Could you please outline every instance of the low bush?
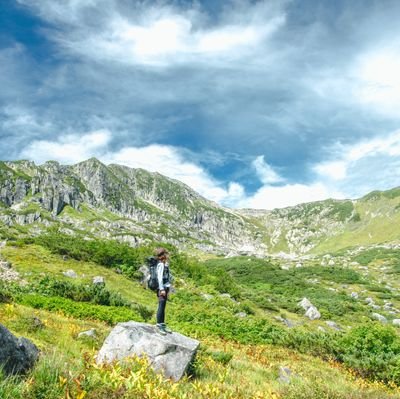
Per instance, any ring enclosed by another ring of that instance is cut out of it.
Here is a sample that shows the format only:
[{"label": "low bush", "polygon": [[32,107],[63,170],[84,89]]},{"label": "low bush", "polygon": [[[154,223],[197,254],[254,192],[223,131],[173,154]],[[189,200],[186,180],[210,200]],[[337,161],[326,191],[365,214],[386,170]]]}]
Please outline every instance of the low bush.
[{"label": "low bush", "polygon": [[55,312],[59,312],[65,315],[85,320],[98,320],[103,321],[110,325],[130,320],[140,321],[144,321],[138,311],[132,308],[105,306],[81,302],[75,302],[69,299],[57,297],[47,297],[36,294],[26,294],[17,298],[17,302],[23,305],[38,309],[43,309]]}]

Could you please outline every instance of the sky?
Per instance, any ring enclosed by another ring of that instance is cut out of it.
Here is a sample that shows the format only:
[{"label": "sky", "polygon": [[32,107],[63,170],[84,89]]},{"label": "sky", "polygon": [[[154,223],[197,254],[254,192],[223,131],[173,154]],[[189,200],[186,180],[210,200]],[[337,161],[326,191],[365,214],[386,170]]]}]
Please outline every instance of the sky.
[{"label": "sky", "polygon": [[115,163],[160,173],[185,183],[205,197],[227,207],[271,209],[331,198],[358,198],[373,190],[383,190],[400,186],[400,4],[397,0],[224,0],[169,1],[125,0],[5,0],[0,2],[0,160],[29,159],[41,164],[51,159],[70,165],[94,157],[107,164]]}]

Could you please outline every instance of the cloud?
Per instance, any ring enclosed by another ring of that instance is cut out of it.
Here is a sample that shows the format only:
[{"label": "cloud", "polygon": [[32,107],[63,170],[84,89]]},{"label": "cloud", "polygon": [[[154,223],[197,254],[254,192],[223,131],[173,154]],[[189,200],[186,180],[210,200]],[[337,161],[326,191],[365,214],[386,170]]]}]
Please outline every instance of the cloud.
[{"label": "cloud", "polygon": [[256,172],[262,183],[266,184],[282,182],[284,179],[275,172],[272,167],[265,162],[264,156],[259,156],[251,163],[254,168]]},{"label": "cloud", "polygon": [[281,186],[264,186],[257,191],[254,195],[241,201],[240,206],[242,207],[260,209],[269,209],[280,208],[297,205],[297,204],[322,200],[329,198],[344,198],[344,196],[341,192],[332,190],[333,189],[319,182],[308,185],[302,184],[289,184]]},{"label": "cloud", "polygon": [[101,130],[81,135],[68,134],[66,135],[61,135],[58,141],[36,140],[27,145],[20,153],[20,158],[33,160],[38,163],[43,163],[49,160],[55,160],[67,164],[80,162],[93,156],[93,154],[102,154],[106,145],[108,144],[111,138],[110,132],[106,130]]},{"label": "cloud", "polygon": [[[234,10],[240,8],[241,13],[225,12],[223,22],[219,25],[211,26],[208,21],[208,17],[196,3],[181,8],[165,2],[146,3],[132,2],[130,12],[125,12],[121,2],[106,2],[102,0],[80,1],[71,0],[60,3],[49,0],[19,0],[19,2],[35,10],[51,24],[57,23],[57,30],[48,31],[48,37],[70,52],[97,60],[106,60],[119,63],[165,66],[183,63],[236,58],[243,56],[247,49],[251,49],[277,31],[285,23],[285,17],[278,7],[273,7],[261,2],[243,7],[244,2],[234,2],[230,5]],[[92,13],[98,24],[91,24],[87,16]]]},{"label": "cloud", "polygon": [[398,71],[400,70],[400,45],[397,43],[390,46],[386,46],[377,50],[373,50],[361,55],[355,65],[354,70],[354,74],[358,76],[358,83],[354,90],[354,94],[360,103],[364,104],[376,112],[379,112],[389,116],[398,118],[398,111],[400,107],[400,76]]},{"label": "cloud", "polygon": [[389,189],[400,185],[400,172],[399,168],[400,160],[400,130],[397,130],[383,137],[377,137],[370,139],[365,139],[350,145],[345,145],[338,143],[330,149],[331,153],[328,160],[317,164],[313,166],[313,170],[317,175],[317,179],[331,185],[334,184],[349,196],[354,198],[365,194],[370,191],[377,189]]}]

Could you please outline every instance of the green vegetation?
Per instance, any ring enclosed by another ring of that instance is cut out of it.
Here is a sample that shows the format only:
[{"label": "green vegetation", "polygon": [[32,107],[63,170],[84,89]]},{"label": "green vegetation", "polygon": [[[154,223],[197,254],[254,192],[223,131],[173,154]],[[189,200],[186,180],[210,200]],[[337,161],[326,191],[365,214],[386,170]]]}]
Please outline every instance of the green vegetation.
[{"label": "green vegetation", "polygon": [[[369,310],[344,293],[329,291],[326,286],[345,284],[366,289],[374,284],[352,269],[311,265],[283,271],[277,261],[244,257],[200,261],[181,253],[169,245],[177,291],[170,299],[167,318],[173,329],[201,340],[202,346],[193,369],[194,376],[174,385],[164,381],[148,370],[145,359],[134,359],[127,365],[96,366],[87,351],[99,348],[111,325],[128,320],[146,321],[151,317],[156,305],[154,294],[142,289],[136,281],[138,266],[151,251],[150,247],[134,248],[113,241],[87,240],[51,231],[35,238],[13,241],[2,252],[28,282],[23,286],[3,282],[0,286],[0,315],[4,324],[12,330],[32,339],[45,350],[40,361],[30,375],[22,379],[0,378],[0,393],[6,398],[60,397],[68,392],[71,398],[133,397],[152,398],[222,398],[295,398],[299,397],[362,398],[395,398],[389,384],[400,385],[398,360],[400,344],[398,332],[388,327],[362,321]],[[334,317],[345,323],[358,323],[352,330],[326,333],[315,330],[321,322],[315,321],[306,325],[297,303],[305,295],[320,309],[324,319]],[[289,360],[295,374],[289,387],[276,381],[280,365]],[[77,339],[77,333],[94,326],[101,331],[99,339]],[[278,313],[291,318],[297,325],[289,329],[273,319]],[[83,273],[72,281],[60,273],[70,267]],[[105,276],[106,285],[91,285],[91,277],[101,274]],[[32,313],[44,320],[43,325],[37,326],[32,322]],[[125,264],[130,273],[120,274],[114,272]],[[59,328],[61,320],[68,328]],[[208,293],[211,298],[205,299],[202,293]],[[133,369],[137,379],[130,378]],[[238,317],[238,313],[245,313],[247,317]],[[220,295],[229,293],[230,297]]]}]

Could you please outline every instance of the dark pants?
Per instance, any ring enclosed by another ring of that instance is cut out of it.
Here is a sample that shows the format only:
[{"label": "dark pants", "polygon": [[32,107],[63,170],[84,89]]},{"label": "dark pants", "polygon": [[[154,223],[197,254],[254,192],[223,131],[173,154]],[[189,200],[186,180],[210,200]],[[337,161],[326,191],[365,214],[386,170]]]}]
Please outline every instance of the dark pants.
[{"label": "dark pants", "polygon": [[165,313],[166,303],[168,298],[169,288],[166,288],[165,290],[166,294],[165,296],[161,296],[160,294],[160,290],[157,290],[158,303],[157,316],[156,314],[157,324],[160,324],[165,323]]}]

